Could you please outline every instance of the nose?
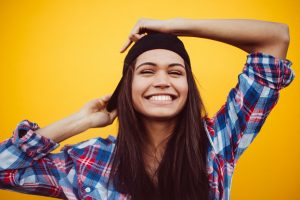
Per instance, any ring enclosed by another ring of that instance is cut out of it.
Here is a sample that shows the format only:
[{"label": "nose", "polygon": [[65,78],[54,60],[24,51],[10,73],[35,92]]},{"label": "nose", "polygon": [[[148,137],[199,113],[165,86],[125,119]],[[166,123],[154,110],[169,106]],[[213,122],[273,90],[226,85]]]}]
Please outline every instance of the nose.
[{"label": "nose", "polygon": [[170,82],[167,72],[160,72],[158,73],[157,73],[153,81],[153,86],[157,88],[166,88],[170,87],[171,83],[170,85]]}]

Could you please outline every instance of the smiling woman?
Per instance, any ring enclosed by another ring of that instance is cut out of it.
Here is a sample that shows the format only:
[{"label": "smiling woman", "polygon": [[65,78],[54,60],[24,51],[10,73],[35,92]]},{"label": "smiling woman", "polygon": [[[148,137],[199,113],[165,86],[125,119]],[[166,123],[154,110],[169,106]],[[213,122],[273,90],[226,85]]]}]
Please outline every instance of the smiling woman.
[{"label": "smiling woman", "polygon": [[[287,25],[277,23],[252,20],[194,20],[184,19],[158,20],[142,19],[137,22],[120,52],[123,52],[134,42],[124,60],[123,75],[114,93],[89,102],[77,113],[41,129],[37,124],[26,120],[19,124],[12,137],[0,144],[0,187],[26,193],[69,199],[85,199],[184,200],[230,199],[230,192],[233,172],[239,158],[255,138],[279,98],[279,90],[289,85],[294,77],[290,61],[285,59],[289,44],[289,34]],[[189,36],[212,39],[236,46],[248,53],[245,65],[235,87],[230,91],[226,102],[212,118],[208,118],[194,79],[189,56],[182,42],[177,36]],[[112,123],[117,116],[119,121],[119,126],[117,138],[110,136],[106,139],[100,138],[91,139],[72,146],[66,146],[60,153],[54,154],[49,153],[57,147],[59,142],[94,127],[103,127]]]},{"label": "smiling woman", "polygon": [[143,115],[149,118],[172,118],[177,115],[182,109],[186,102],[188,90],[188,86],[184,64],[184,60],[179,55],[172,51],[161,49],[156,49],[154,50],[150,50],[143,53],[137,57],[135,70],[132,83],[132,96],[134,108]]},{"label": "smiling woman", "polygon": [[[205,112],[192,73],[188,55],[181,41],[173,35],[164,33],[153,33],[145,36],[135,43],[125,58],[125,63],[131,63],[128,68],[124,65],[123,76],[120,82],[121,86],[116,89],[107,107],[117,106],[119,123],[118,137],[115,150],[115,159],[112,165],[111,174],[110,179],[120,180],[114,183],[118,191],[134,191],[131,195],[134,199],[171,199],[183,197],[187,197],[194,192],[197,199],[208,199],[208,181],[206,173],[206,158],[208,142],[201,119],[201,112]],[[192,191],[194,182],[202,190]],[[180,188],[179,193],[172,192],[175,188]],[[192,162],[194,168],[188,168]],[[128,159],[132,165],[127,165]],[[180,157],[187,154],[185,158]],[[178,166],[182,167],[180,172]],[[127,92],[131,90],[131,95]],[[189,180],[185,179],[190,176]]]}]

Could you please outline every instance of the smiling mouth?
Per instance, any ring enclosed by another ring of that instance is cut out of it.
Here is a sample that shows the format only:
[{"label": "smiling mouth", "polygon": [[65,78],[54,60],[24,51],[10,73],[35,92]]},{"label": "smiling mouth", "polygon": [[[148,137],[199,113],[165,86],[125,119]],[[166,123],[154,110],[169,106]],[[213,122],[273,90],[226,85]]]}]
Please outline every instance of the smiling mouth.
[{"label": "smiling mouth", "polygon": [[145,97],[146,99],[155,104],[169,104],[173,102],[173,100],[177,99],[177,97],[173,95],[155,95],[151,96]]}]

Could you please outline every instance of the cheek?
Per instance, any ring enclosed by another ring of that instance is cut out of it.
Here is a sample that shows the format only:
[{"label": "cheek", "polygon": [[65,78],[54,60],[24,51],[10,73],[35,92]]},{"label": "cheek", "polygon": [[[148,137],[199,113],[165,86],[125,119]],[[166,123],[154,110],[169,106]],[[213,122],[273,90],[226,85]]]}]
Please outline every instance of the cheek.
[{"label": "cheek", "polygon": [[183,96],[185,100],[186,99],[188,94],[188,84],[186,80],[182,80],[184,81],[179,82],[177,85],[178,92],[182,95],[182,98]]},{"label": "cheek", "polygon": [[140,103],[140,99],[143,95],[143,94],[146,90],[146,86],[145,81],[142,81],[137,78],[134,78],[132,84],[132,90],[131,92],[133,105],[136,110],[137,107]]}]

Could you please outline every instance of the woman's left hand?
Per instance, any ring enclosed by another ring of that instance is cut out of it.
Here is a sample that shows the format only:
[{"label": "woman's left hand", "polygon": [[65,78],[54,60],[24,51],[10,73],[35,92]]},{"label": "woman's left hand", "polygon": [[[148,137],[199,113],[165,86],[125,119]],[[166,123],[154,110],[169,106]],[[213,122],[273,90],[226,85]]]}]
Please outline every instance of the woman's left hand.
[{"label": "woman's left hand", "polygon": [[141,38],[147,34],[145,33],[156,32],[160,32],[169,33],[171,29],[170,28],[171,21],[169,20],[163,20],[145,19],[144,18],[137,21],[137,22],[130,33],[127,40],[124,44],[120,51],[122,53],[129,47],[132,42],[135,42]]}]

